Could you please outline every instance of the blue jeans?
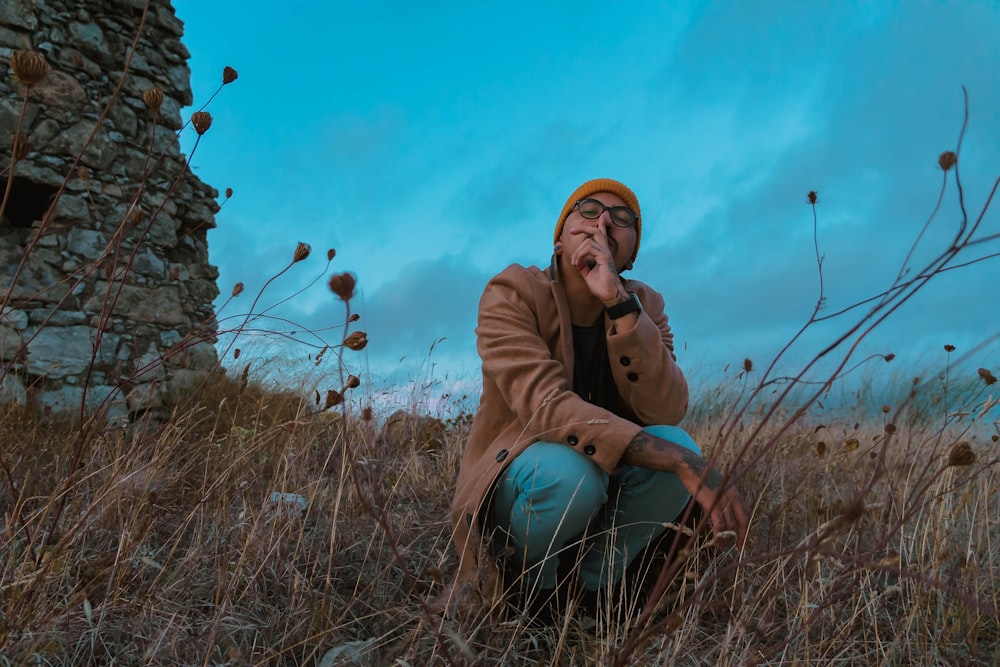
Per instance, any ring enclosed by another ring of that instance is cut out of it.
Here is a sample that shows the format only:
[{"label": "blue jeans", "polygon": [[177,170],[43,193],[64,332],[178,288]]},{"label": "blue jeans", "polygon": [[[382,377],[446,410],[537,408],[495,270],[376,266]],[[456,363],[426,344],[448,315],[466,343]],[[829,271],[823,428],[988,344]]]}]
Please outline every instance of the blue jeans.
[{"label": "blue jeans", "polygon": [[[528,582],[543,589],[555,588],[560,554],[565,548],[583,544],[575,569],[584,588],[594,590],[619,580],[634,557],[665,530],[663,524],[678,519],[691,497],[675,474],[626,465],[614,475],[609,474],[576,449],[563,444],[538,441],[519,454],[498,480],[494,492],[491,517],[495,527],[503,531],[513,552],[507,562],[510,568],[522,570]],[[690,436],[678,426],[649,426],[642,430],[686,447],[700,454],[700,449]]]}]

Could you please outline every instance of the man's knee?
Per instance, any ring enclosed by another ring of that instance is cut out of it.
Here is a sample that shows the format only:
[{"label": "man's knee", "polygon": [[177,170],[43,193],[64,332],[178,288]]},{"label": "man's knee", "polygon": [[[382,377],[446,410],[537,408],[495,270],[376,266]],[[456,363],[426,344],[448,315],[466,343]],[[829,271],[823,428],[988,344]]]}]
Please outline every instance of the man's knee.
[{"label": "man's knee", "polygon": [[519,496],[529,498],[533,511],[556,511],[574,515],[580,518],[592,518],[607,501],[608,476],[602,469],[587,458],[566,445],[546,442],[536,442],[512,461],[506,477],[517,486]]},{"label": "man's knee", "polygon": [[677,426],[665,425],[652,425],[644,428],[643,430],[657,437],[671,441],[701,455],[700,448],[691,436],[683,429]]}]

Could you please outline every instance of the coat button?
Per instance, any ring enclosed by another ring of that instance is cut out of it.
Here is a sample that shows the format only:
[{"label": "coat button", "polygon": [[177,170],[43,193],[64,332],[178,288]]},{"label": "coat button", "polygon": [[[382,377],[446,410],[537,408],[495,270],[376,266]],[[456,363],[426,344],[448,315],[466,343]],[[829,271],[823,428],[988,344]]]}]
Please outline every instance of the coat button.
[{"label": "coat button", "polygon": [[591,456],[595,454],[597,448],[592,444],[586,444],[583,449],[584,453]]},{"label": "coat button", "polygon": [[502,449],[497,453],[496,457],[496,461],[499,462],[503,461],[507,457],[509,453],[507,449]]},{"label": "coat button", "polygon": [[567,443],[571,446],[576,446],[579,441],[576,435],[570,435],[567,439]]},{"label": "coat button", "polygon": [[628,366],[630,363],[630,358],[626,356],[621,356],[623,357],[620,357],[619,361],[622,366]]},{"label": "coat button", "polygon": [[626,376],[628,380],[633,382],[637,381],[639,377],[637,373],[632,372],[627,374],[627,376]]}]

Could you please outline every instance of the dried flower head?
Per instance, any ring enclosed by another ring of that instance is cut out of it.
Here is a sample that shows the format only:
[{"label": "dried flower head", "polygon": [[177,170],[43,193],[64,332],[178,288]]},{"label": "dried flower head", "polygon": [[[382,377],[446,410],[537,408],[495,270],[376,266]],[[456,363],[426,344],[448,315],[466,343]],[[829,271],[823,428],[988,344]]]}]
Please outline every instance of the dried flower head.
[{"label": "dried flower head", "polygon": [[954,444],[949,453],[948,458],[948,466],[966,466],[971,465],[976,461],[976,456],[968,442],[962,441]]},{"label": "dried flower head", "polygon": [[886,362],[890,362],[895,359],[895,354],[893,353],[889,353],[884,356],[885,363]]},{"label": "dried flower head", "polygon": [[991,385],[996,383],[997,379],[989,369],[981,368],[977,371],[979,376],[983,381],[987,385]]},{"label": "dried flower head", "polygon": [[347,389],[351,389],[360,386],[360,377],[353,375],[349,375],[347,379],[346,386]]},{"label": "dried flower head", "polygon": [[895,433],[897,429],[896,425],[893,423],[887,423],[884,428],[886,434],[891,435]]},{"label": "dried flower head", "polygon": [[816,447],[817,458],[822,458],[825,456],[827,447],[825,441],[818,441]]},{"label": "dried flower head", "polygon": [[241,349],[239,348],[234,349],[233,358],[235,360],[239,358],[241,354]]},{"label": "dried flower head", "polygon": [[949,170],[957,164],[957,154],[952,151],[945,151],[940,154],[938,163],[942,170],[947,172]]},{"label": "dried flower head", "polygon": [[330,290],[336,294],[343,301],[348,302],[354,295],[354,291],[356,283],[355,277],[351,273],[345,272],[343,273],[335,274],[330,278],[329,285]]},{"label": "dried flower head", "polygon": [[807,199],[809,204],[813,205],[817,203],[817,191],[812,190],[807,193]]},{"label": "dried flower head", "polygon": [[881,408],[882,412],[886,413],[890,412],[891,408],[889,405],[883,404]]},{"label": "dried flower head", "polygon": [[371,421],[372,417],[372,410],[371,406],[365,406],[361,412],[361,419],[364,421]]},{"label": "dried flower head", "polygon": [[344,397],[342,393],[335,390],[328,390],[326,396],[323,410],[325,410],[344,402]]},{"label": "dried flower head", "polygon": [[133,205],[130,209],[128,213],[127,219],[130,224],[134,226],[137,226],[142,223],[146,216],[145,213],[139,205]]},{"label": "dried flower head", "polygon": [[743,365],[744,371],[747,373],[751,372],[753,368],[753,364],[751,359],[745,358]]},{"label": "dried flower head", "polygon": [[152,87],[143,92],[143,100],[149,109],[155,114],[158,112],[164,100],[164,95],[162,90],[157,87]]},{"label": "dried flower head", "polygon": [[955,350],[956,349],[954,345],[949,344],[945,344],[944,346],[944,350],[949,353]]},{"label": "dried flower head", "polygon": [[11,66],[15,79],[26,86],[30,87],[40,82],[48,74],[48,65],[44,57],[35,51],[17,50],[11,54]]},{"label": "dried flower head", "polygon": [[233,190],[231,187],[227,187],[224,194],[225,198],[228,199],[232,197],[233,195]]},{"label": "dried flower head", "polygon": [[233,287],[231,297],[235,297],[241,294],[244,290],[244,282],[237,282]]},{"label": "dried flower head", "polygon": [[331,248],[327,250],[327,257],[328,261],[332,261],[336,254],[336,250],[332,248]]},{"label": "dried flower head", "polygon": [[307,259],[311,251],[311,247],[309,244],[298,242],[293,257],[293,263],[301,261]]},{"label": "dried flower head", "polygon": [[866,508],[863,499],[860,497],[855,497],[844,509],[842,516],[845,521],[852,522],[856,521],[864,515]]},{"label": "dried flower head", "polygon": [[364,332],[353,332],[347,336],[344,341],[344,346],[353,351],[359,351],[364,349],[368,343],[367,334]]},{"label": "dried flower head", "polygon": [[13,134],[10,145],[13,160],[18,161],[24,159],[31,150],[31,145],[27,136],[22,131],[18,131]]},{"label": "dried flower head", "polygon": [[238,78],[238,74],[237,70],[229,66],[225,66],[223,70],[222,79],[224,85],[228,84],[234,81]]},{"label": "dried flower head", "polygon": [[212,121],[212,116],[208,112],[202,111],[197,111],[192,114],[191,118],[191,122],[194,128],[199,135],[203,135],[211,127]]},{"label": "dried flower head", "polygon": [[357,313],[352,313],[350,317],[349,318],[349,322],[353,323],[354,322],[358,321],[360,319],[360,315]]}]

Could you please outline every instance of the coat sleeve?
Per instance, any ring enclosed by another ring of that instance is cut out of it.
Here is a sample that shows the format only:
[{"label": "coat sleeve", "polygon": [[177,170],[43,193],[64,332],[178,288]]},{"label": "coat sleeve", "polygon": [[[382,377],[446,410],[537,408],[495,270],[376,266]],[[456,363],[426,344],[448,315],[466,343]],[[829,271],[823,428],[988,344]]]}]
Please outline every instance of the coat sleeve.
[{"label": "coat sleeve", "polygon": [[687,382],[675,360],[673,337],[664,308],[664,300],[658,292],[641,283],[631,280],[628,289],[637,293],[644,308],[633,329],[619,332],[613,325],[609,327],[608,348],[612,371],[622,399],[643,425],[676,424],[685,416],[689,398]]},{"label": "coat sleeve", "polygon": [[[550,346],[558,345],[558,340],[544,340],[539,321],[540,304],[535,301],[552,296],[540,289],[534,289],[523,268],[512,268],[497,275],[487,286],[480,301],[477,341],[484,376],[494,383],[509,408],[523,427],[518,442],[542,440],[566,444],[592,458],[596,464],[610,472],[616,468],[626,447],[641,429],[639,425],[585,401],[572,391],[565,366],[553,354]],[[554,306],[548,303],[546,309],[555,312]]]}]

